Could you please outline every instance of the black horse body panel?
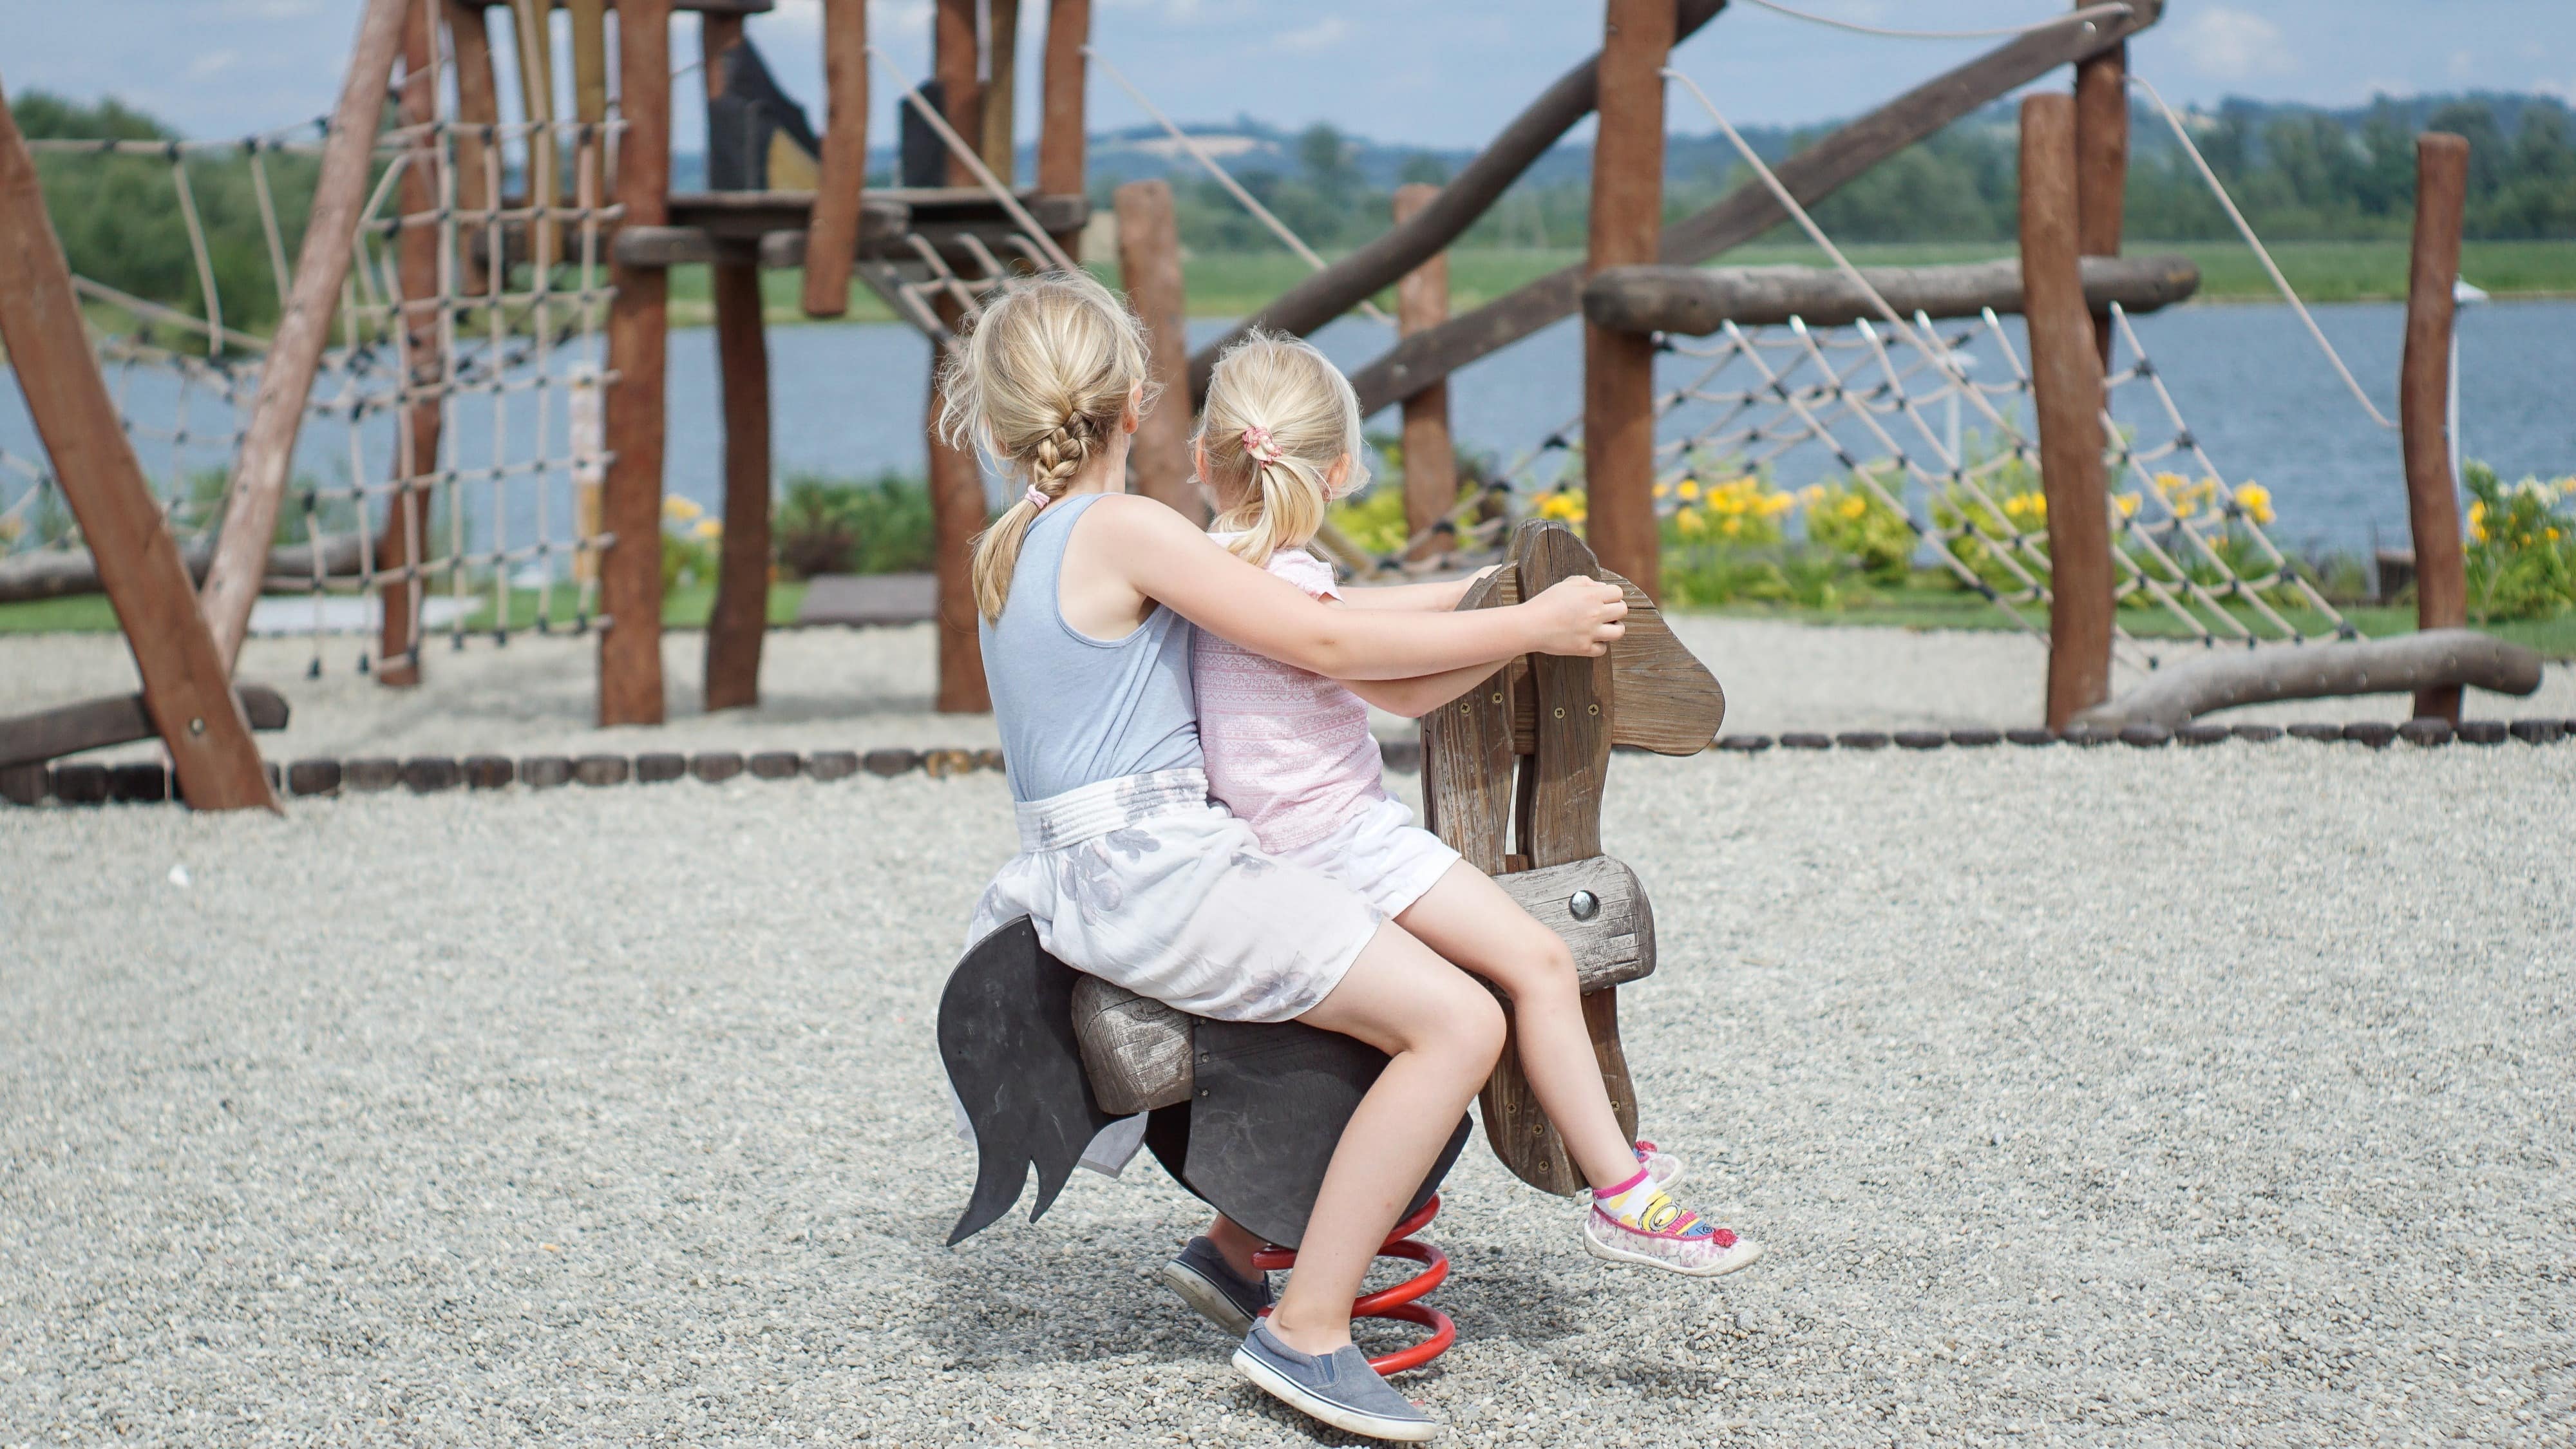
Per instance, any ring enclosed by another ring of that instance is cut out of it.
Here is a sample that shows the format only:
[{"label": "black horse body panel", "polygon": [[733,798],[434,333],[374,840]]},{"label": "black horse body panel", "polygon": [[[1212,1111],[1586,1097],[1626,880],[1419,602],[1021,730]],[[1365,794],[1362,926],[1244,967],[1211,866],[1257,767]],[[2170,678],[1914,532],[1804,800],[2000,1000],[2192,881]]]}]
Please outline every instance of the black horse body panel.
[{"label": "black horse body panel", "polygon": [[[1352,1112],[1387,1063],[1385,1055],[1354,1039],[1294,1023],[1239,1023],[1200,1019],[1195,1025],[1195,1093],[1188,1102],[1151,1113],[1146,1142],[1176,1181],[1270,1243],[1294,1248],[1302,1237],[1326,1167]],[[1092,1137],[1113,1119],[1098,1107],[1083,1068],[1073,1026],[1072,991],[1078,974],[1039,948],[1032,923],[1020,917],[978,942],[960,962],[943,993],[938,1030],[942,1057],[978,1139],[978,1175],[974,1191],[948,1242],[959,1242],[1006,1214],[1035,1165],[1040,1186],[1031,1221],[1052,1205]],[[1463,1116],[1410,1207],[1417,1208],[1435,1191],[1465,1144],[1469,1123]]]}]

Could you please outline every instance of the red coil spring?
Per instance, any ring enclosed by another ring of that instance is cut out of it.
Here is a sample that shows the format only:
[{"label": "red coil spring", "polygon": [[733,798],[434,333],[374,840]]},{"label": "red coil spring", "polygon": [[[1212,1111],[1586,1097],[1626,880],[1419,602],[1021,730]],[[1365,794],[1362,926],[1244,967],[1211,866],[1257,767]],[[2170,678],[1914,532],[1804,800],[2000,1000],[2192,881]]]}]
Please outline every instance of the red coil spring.
[{"label": "red coil spring", "polygon": [[[1377,1256],[1403,1258],[1423,1264],[1425,1270],[1393,1286],[1356,1298],[1351,1316],[1413,1323],[1432,1330],[1427,1337],[1400,1350],[1369,1358],[1372,1365],[1383,1377],[1421,1367],[1444,1353],[1456,1340],[1456,1326],[1444,1312],[1417,1301],[1441,1285],[1449,1275],[1449,1260],[1439,1247],[1412,1238],[1435,1218],[1441,1204],[1435,1193],[1423,1206],[1395,1226]],[[1264,1272],[1294,1268],[1295,1250],[1271,1247],[1255,1251],[1254,1264]]]}]

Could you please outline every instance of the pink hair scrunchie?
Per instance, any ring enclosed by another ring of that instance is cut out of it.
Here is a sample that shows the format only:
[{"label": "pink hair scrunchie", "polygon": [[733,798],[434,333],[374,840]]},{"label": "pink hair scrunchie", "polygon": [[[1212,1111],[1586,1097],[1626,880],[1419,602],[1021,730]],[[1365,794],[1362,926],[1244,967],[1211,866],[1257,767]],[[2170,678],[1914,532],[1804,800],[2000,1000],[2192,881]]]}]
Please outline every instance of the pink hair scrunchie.
[{"label": "pink hair scrunchie", "polygon": [[1053,500],[1044,492],[1033,484],[1027,487],[1023,496],[1025,501],[1031,504],[1033,508],[1041,511]]},{"label": "pink hair scrunchie", "polygon": [[1260,463],[1276,465],[1284,460],[1284,453],[1267,429],[1257,425],[1244,427],[1241,437],[1246,453]]}]

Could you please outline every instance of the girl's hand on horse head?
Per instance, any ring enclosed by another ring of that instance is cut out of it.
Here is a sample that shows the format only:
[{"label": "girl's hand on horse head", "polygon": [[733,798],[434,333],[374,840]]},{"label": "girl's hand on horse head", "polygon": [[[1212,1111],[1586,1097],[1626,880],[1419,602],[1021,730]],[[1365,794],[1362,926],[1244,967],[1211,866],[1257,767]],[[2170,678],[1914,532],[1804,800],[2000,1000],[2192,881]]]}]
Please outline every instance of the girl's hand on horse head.
[{"label": "girl's hand on horse head", "polygon": [[1579,575],[1561,580],[1531,601],[1530,607],[1539,612],[1538,652],[1566,656],[1600,656],[1623,635],[1627,604],[1619,586]]}]

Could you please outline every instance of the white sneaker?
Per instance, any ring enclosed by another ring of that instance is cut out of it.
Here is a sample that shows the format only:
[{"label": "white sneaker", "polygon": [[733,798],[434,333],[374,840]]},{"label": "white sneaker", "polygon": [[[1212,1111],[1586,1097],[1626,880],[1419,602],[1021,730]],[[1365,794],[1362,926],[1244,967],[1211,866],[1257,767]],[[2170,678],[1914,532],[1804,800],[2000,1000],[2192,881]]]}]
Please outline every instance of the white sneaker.
[{"label": "white sneaker", "polygon": [[1692,1277],[1715,1277],[1735,1272],[1761,1259],[1764,1250],[1758,1242],[1723,1228],[1697,1233],[1689,1231],[1700,1223],[1695,1214],[1679,1211],[1658,1231],[1636,1228],[1596,1207],[1585,1212],[1582,1229],[1586,1251],[1605,1260],[1650,1266]]}]

